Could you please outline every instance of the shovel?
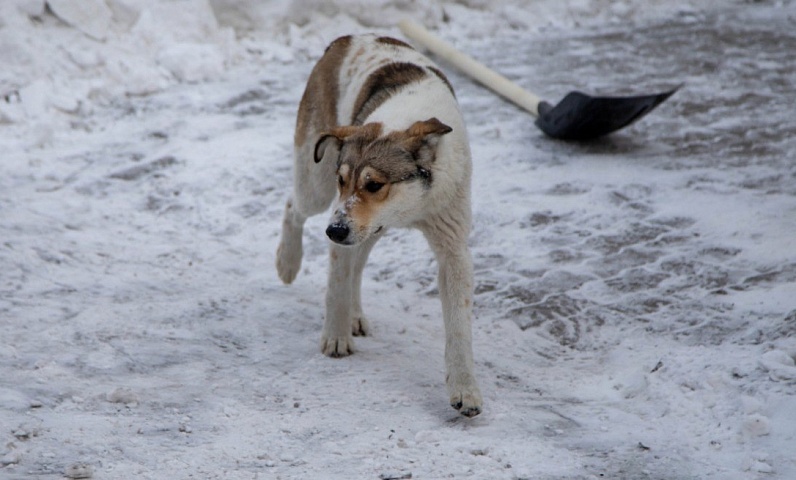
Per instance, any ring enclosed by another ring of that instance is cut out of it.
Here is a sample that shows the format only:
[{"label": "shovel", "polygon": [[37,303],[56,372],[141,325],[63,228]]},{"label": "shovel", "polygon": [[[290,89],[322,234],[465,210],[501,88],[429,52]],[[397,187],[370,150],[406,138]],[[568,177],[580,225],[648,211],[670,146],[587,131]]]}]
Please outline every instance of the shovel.
[{"label": "shovel", "polygon": [[586,140],[602,136],[622,128],[641,118],[672,95],[679,87],[658,94],[623,97],[593,97],[580,92],[570,92],[558,104],[554,106],[520,87],[501,75],[493,71],[434,35],[420,25],[408,20],[403,20],[398,24],[403,34],[453,65],[485,86],[536,116],[536,125],[546,134],[551,137],[564,140]]}]

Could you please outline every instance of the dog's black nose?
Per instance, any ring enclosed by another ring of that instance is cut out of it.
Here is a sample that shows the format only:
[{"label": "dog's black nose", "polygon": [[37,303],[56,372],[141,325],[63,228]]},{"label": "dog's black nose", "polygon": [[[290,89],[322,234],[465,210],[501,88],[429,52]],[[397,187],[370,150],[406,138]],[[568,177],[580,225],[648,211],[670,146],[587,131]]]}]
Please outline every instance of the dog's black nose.
[{"label": "dog's black nose", "polygon": [[333,223],[327,227],[326,232],[327,236],[333,241],[340,243],[344,241],[348,236],[350,231],[348,226],[344,224],[337,223]]}]

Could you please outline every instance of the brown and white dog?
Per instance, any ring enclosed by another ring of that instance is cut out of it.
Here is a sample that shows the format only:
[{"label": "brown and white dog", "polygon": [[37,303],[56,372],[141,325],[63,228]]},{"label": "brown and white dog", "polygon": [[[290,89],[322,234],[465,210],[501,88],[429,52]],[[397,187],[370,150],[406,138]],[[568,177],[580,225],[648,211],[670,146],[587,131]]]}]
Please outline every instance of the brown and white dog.
[{"label": "brown and white dog", "polygon": [[451,405],[467,417],[481,413],[482,398],[474,376],[471,329],[473,292],[472,262],[467,244],[471,223],[470,189],[471,157],[466,131],[452,88],[444,75],[430,60],[400,40],[372,35],[340,37],[332,43],[313,69],[299,107],[294,146],[294,191],[286,206],[276,263],[281,281],[291,283],[301,269],[303,225],[308,217],[325,211],[337,196],[326,234],[331,239],[330,266],[321,349],[327,356],[338,357],[353,353],[353,335],[368,335],[369,325],[362,313],[360,287],[363,268],[374,243],[391,227],[417,227],[426,237],[439,263],[439,286],[446,338],[445,353],[447,387]]}]

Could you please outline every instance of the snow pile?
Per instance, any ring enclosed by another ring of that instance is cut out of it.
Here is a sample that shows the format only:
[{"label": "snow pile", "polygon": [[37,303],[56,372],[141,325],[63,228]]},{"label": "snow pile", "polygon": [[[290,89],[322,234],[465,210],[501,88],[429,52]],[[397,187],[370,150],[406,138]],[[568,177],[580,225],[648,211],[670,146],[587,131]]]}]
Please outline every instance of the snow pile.
[{"label": "snow pile", "polygon": [[112,20],[112,12],[104,0],[88,0],[80,2],[76,2],[72,0],[48,0],[47,5],[57,17],[94,39],[101,40],[105,39]]},{"label": "snow pile", "polygon": [[765,353],[760,360],[761,366],[767,370],[772,380],[781,381],[796,381],[796,351],[787,352],[782,350],[775,349]]},{"label": "snow pile", "polygon": [[90,116],[96,105],[102,105],[124,96],[152,94],[178,82],[194,82],[218,78],[226,67],[235,62],[237,45],[233,28],[220,26],[210,5],[206,0],[177,0],[168,2],[111,0],[51,0],[45,10],[43,2],[33,8],[29,2],[3,5],[0,33],[0,52],[4,65],[0,78],[0,90],[6,102],[0,103],[0,122],[34,122],[47,131],[76,125],[74,120]]},{"label": "snow pile", "polygon": [[[285,44],[313,56],[340,33],[376,30],[395,33],[395,23],[400,18],[411,17],[445,31],[448,24],[471,37],[492,37],[505,27],[534,31],[622,21],[626,19],[697,11],[695,7],[667,2],[584,0],[570,2],[514,0],[499,2],[468,1],[417,5],[395,0],[326,2],[317,0],[302,0],[285,4],[247,0],[14,0],[0,5],[0,61],[5,65],[0,75],[0,93],[6,101],[0,103],[0,122],[36,122],[39,126],[38,144],[46,141],[52,131],[74,123],[71,117],[89,115],[95,103],[103,104],[125,95],[147,95],[181,82],[196,82],[219,78],[226,68],[250,58],[246,50],[274,46],[271,55],[287,55],[276,45]],[[249,33],[249,39],[236,39],[235,28],[240,34]],[[715,3],[705,0],[699,6],[705,8]]]}]

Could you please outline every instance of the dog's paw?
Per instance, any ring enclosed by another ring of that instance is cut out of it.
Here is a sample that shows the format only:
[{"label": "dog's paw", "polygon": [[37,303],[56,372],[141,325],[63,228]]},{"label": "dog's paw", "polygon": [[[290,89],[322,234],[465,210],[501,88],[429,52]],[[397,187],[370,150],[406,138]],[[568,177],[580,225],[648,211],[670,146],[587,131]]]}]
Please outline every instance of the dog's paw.
[{"label": "dog's paw", "polygon": [[479,388],[473,382],[459,385],[449,385],[450,399],[450,403],[453,408],[457,410],[463,415],[469,417],[473,417],[481,413],[483,403],[481,394]]},{"label": "dog's paw", "polygon": [[324,334],[321,341],[321,350],[324,355],[335,358],[344,357],[354,353],[353,339],[349,336],[338,337],[328,336]]},{"label": "dog's paw", "polygon": [[352,334],[355,336],[366,336],[370,335],[370,328],[369,323],[365,317],[361,315],[354,317],[352,324]]}]

